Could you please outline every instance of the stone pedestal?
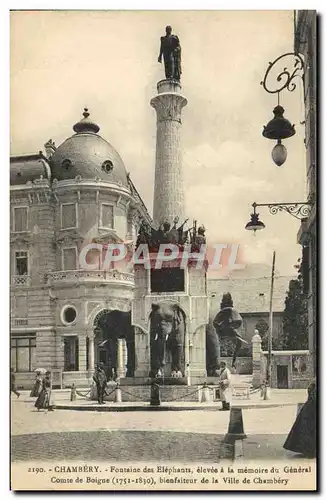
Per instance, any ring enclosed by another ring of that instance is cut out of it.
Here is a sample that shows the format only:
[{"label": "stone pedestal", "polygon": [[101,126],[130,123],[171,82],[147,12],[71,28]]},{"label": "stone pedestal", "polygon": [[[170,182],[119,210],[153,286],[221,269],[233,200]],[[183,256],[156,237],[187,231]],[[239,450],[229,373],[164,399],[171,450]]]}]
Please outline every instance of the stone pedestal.
[{"label": "stone pedestal", "polygon": [[181,113],[182,109],[187,103],[187,99],[180,94],[181,88],[180,82],[172,80],[162,80],[157,84],[158,95],[151,100],[150,105],[155,108],[157,115],[156,158],[155,171],[155,183],[153,216],[154,224],[157,228],[161,221],[166,219],[171,222],[177,215],[182,223],[185,219],[184,208],[184,188],[182,174],[182,149],[180,143],[181,121]]},{"label": "stone pedestal", "polygon": [[[135,327],[135,352],[136,362],[135,377],[148,377],[150,370],[150,315],[153,304],[166,303],[177,304],[185,315],[185,329],[182,375],[188,379],[188,385],[194,385],[193,379],[206,377],[206,325],[208,321],[208,300],[204,285],[206,272],[204,268],[199,270],[185,268],[186,280],[185,292],[174,293],[150,293],[150,275],[147,269],[137,265],[135,285],[135,298],[132,303],[132,323]],[[169,377],[171,373],[170,358],[167,354],[164,376]],[[196,270],[196,279],[190,278]]]}]

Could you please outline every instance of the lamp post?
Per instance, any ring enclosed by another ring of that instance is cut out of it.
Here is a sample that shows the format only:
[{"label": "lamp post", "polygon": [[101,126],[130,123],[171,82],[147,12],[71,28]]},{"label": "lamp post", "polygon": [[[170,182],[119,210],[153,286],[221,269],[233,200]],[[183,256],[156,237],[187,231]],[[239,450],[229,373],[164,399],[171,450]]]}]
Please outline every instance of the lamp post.
[{"label": "lamp post", "polygon": [[[265,91],[271,94],[277,94],[277,106],[273,109],[274,116],[263,129],[262,135],[266,138],[278,141],[272,151],[272,159],[276,165],[281,166],[286,161],[287,155],[286,147],[282,144],[282,140],[291,137],[296,133],[294,125],[283,116],[285,110],[280,104],[280,94],[283,90],[287,90],[292,93],[296,88],[295,78],[299,77],[303,78],[304,62],[300,55],[292,52],[286,53],[280,56],[272,62],[270,62],[265,74],[263,81],[261,83]],[[292,64],[292,70],[288,70],[288,67],[282,65],[286,60]],[[278,64],[282,69],[277,70]]]},{"label": "lamp post", "polygon": [[273,296],[274,286],[275,264],[275,251],[273,251],[272,269],[271,278],[270,298],[269,313],[269,324],[268,347],[267,367],[266,374],[266,385],[264,397],[265,400],[270,399],[271,395],[270,393],[271,389],[271,385],[272,359],[272,350],[273,328]]}]

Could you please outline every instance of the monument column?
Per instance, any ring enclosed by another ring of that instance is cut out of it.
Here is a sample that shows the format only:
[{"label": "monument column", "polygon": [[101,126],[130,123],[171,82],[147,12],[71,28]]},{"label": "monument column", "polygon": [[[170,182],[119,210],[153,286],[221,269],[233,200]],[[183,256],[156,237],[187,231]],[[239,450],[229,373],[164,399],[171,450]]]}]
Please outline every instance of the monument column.
[{"label": "monument column", "polygon": [[181,126],[181,115],[182,109],[187,103],[187,99],[180,94],[181,86],[179,80],[161,80],[157,85],[158,95],[151,99],[150,104],[155,108],[157,116],[156,154],[155,175],[154,202],[153,212],[154,226],[158,227],[160,223],[167,219],[171,224],[177,215],[182,223],[185,217],[184,210],[184,190],[182,172],[182,156],[180,140]]}]

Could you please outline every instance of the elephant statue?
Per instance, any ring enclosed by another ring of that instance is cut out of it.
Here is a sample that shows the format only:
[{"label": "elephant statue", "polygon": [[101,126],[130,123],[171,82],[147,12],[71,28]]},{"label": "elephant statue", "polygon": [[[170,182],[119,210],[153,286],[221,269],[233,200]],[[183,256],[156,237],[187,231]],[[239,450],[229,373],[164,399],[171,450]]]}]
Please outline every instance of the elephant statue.
[{"label": "elephant statue", "polygon": [[185,325],[185,317],[183,312],[177,304],[162,303],[160,304],[152,304],[152,310],[150,314],[150,364],[151,368],[149,376],[152,378],[163,376],[164,370],[166,350],[170,351],[172,356],[171,373],[171,377],[182,377],[182,366],[184,363],[184,347]]},{"label": "elephant statue", "polygon": [[242,325],[242,319],[240,315],[233,307],[233,301],[230,293],[223,294],[220,310],[215,316],[210,315],[210,319],[206,329],[206,354],[207,352],[206,362],[207,374],[210,376],[214,376],[219,368],[219,364],[221,355],[221,345],[227,341],[231,341],[234,347],[233,353],[232,366],[234,369],[237,356],[243,343],[247,343],[237,331]]},{"label": "elephant statue", "polygon": [[115,380],[117,376],[117,354],[118,338],[125,338],[127,349],[127,366],[126,377],[133,377],[135,369],[135,340],[134,329],[131,323],[131,312],[126,312],[117,310],[113,310],[100,317],[96,324],[96,328],[102,331],[103,343],[108,351],[108,360],[109,364],[108,369],[108,379]]},{"label": "elephant statue", "polygon": [[[163,303],[159,304],[152,304],[152,310],[150,314],[150,378],[162,377],[165,361],[166,350],[170,351],[172,356],[171,377],[181,377],[184,364],[185,318],[184,313],[177,304]],[[237,356],[243,343],[247,343],[236,330],[242,326],[242,319],[239,313],[234,309],[231,295],[228,293],[223,295],[220,310],[217,314],[210,311],[209,322],[206,327],[206,368],[208,376],[216,376],[221,356],[221,348],[226,341],[230,341],[234,347],[232,364],[234,368]],[[108,351],[108,378],[115,380],[117,375],[117,347],[119,338],[125,338],[127,349],[127,377],[133,377],[135,370],[135,335],[134,328],[131,323],[131,312],[114,310],[101,316],[96,322],[95,329],[102,330],[102,338]]]}]

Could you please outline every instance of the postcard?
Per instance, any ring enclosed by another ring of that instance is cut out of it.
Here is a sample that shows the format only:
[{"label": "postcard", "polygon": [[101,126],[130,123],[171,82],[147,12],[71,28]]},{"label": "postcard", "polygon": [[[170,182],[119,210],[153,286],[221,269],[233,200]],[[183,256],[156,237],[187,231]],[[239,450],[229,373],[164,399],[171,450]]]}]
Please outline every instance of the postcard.
[{"label": "postcard", "polygon": [[10,221],[11,489],[15,491],[47,490],[168,491],[313,491],[317,489],[316,280],[316,192],[316,12],[312,10],[225,10],[134,11],[122,10],[13,10],[10,14],[11,141],[10,164]]}]

